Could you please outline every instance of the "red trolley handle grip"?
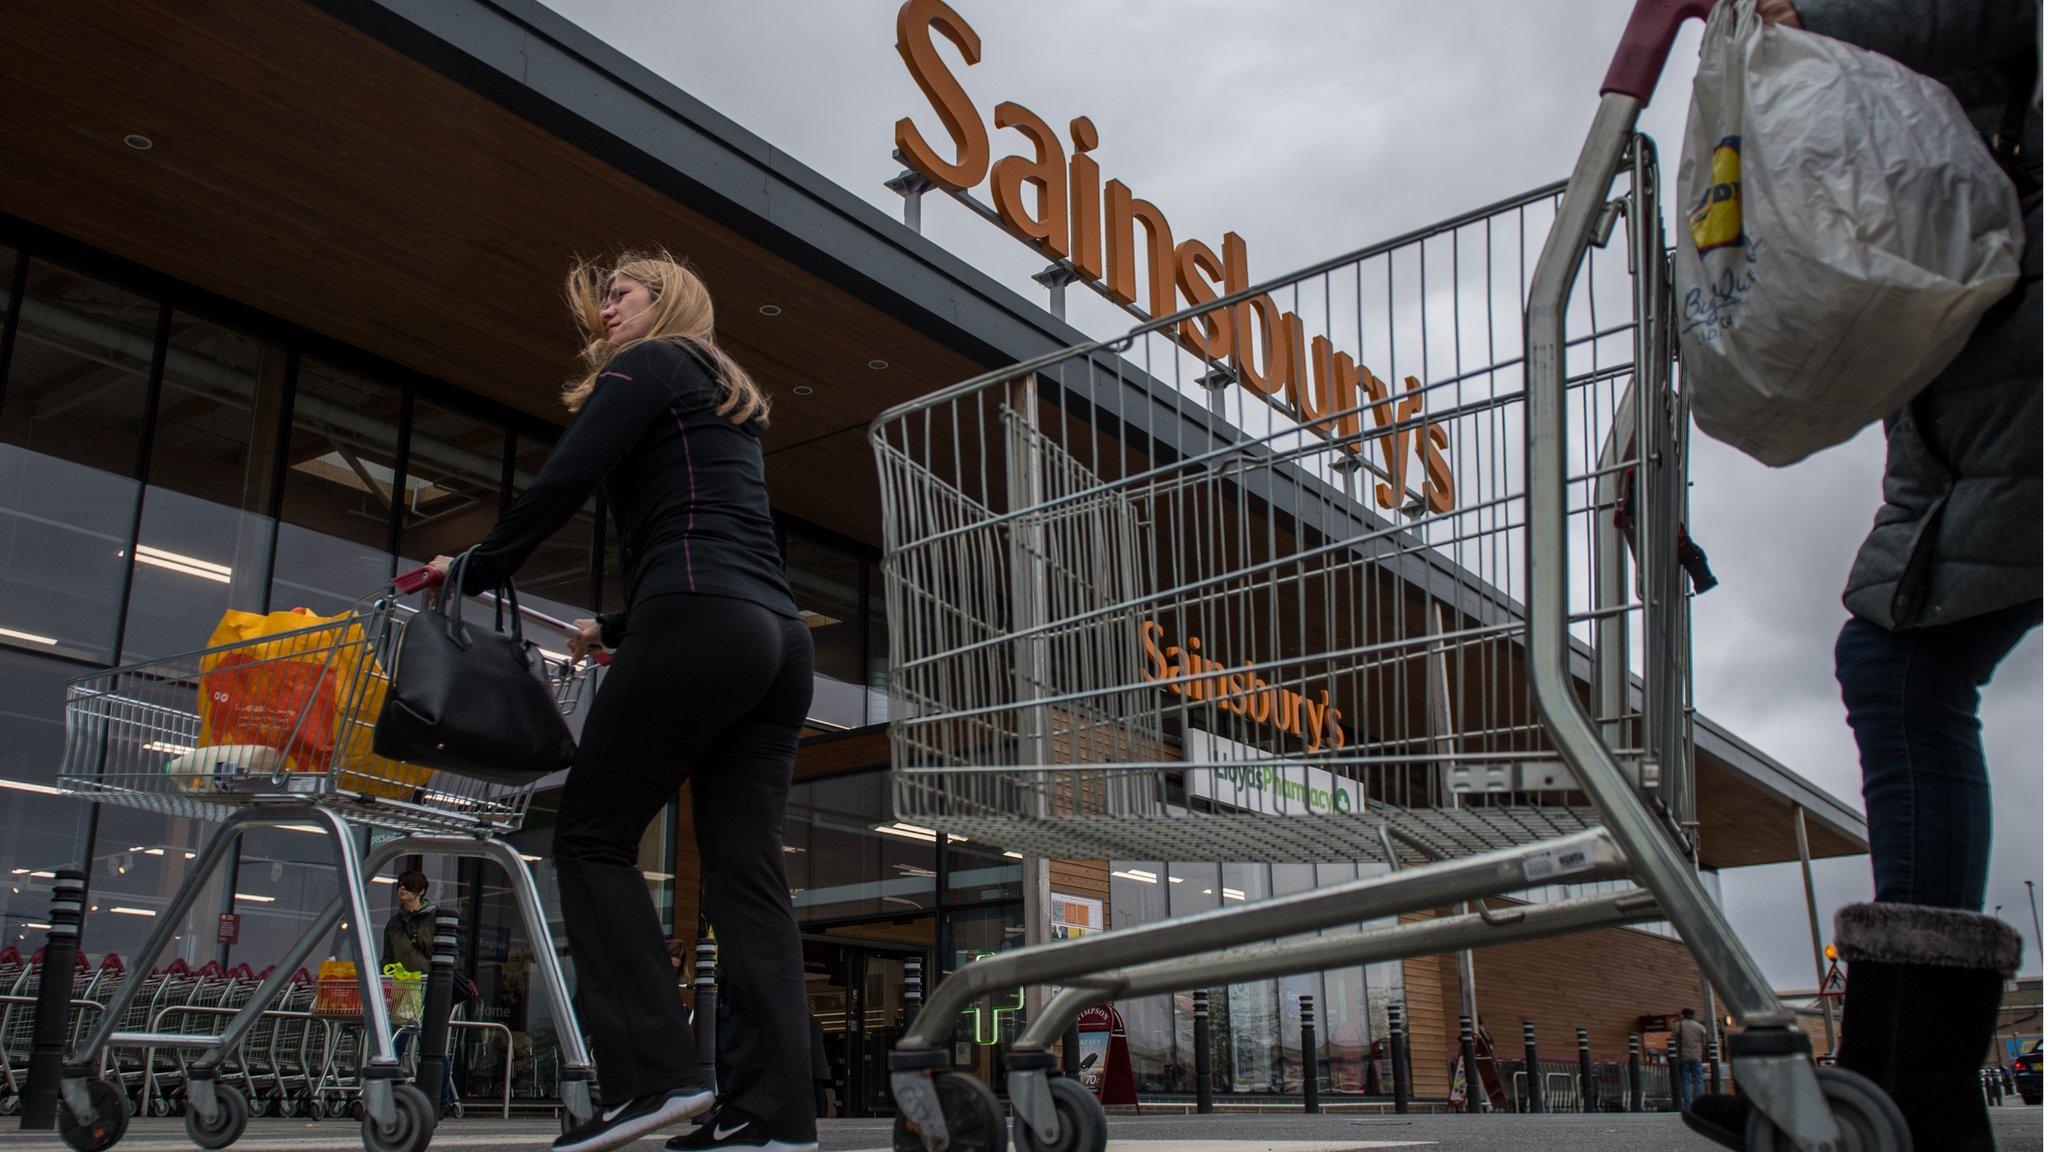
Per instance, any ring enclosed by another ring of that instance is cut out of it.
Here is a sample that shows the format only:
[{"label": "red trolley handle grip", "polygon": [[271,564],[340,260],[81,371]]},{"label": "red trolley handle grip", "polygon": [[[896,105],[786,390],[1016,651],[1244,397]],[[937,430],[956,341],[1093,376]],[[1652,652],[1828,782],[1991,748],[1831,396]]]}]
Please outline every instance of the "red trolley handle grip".
[{"label": "red trolley handle grip", "polygon": [[1648,102],[1657,84],[1680,25],[1692,18],[1705,19],[1714,5],[1714,0],[1637,0],[1601,88],[1601,95],[1624,94],[1642,103]]},{"label": "red trolley handle grip", "polygon": [[396,576],[391,582],[391,587],[401,595],[409,595],[426,589],[439,587],[443,582],[443,575],[430,565]]}]

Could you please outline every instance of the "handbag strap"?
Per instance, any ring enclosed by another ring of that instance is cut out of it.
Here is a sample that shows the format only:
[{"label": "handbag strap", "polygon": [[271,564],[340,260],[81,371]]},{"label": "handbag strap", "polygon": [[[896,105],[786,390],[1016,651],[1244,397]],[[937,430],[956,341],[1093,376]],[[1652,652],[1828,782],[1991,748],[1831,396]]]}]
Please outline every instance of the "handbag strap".
[{"label": "handbag strap", "polygon": [[[475,545],[455,556],[442,590],[443,614],[451,626],[459,626],[462,622],[463,578]],[[508,576],[495,591],[498,595],[501,615],[509,608],[510,634],[516,643],[524,644],[523,628],[517,605],[517,595],[513,580]],[[503,627],[493,627],[499,632]]]}]

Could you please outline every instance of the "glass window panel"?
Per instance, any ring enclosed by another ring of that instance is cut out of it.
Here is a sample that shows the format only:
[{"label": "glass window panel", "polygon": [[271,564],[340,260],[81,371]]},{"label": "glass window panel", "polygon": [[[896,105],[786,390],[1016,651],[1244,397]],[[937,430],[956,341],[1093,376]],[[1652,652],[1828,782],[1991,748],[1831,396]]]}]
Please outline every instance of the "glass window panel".
[{"label": "glass window panel", "polygon": [[50,912],[51,886],[56,868],[76,867],[83,805],[74,798],[55,794],[54,782],[63,756],[65,683],[78,669],[65,663],[0,648],[0,727],[7,735],[0,743],[0,945],[39,945]]},{"label": "glass window panel", "polygon": [[[1228,1057],[1217,1064],[1227,1077],[1226,1090],[1244,1093],[1276,1091],[1280,1020],[1275,982],[1267,980],[1234,985],[1222,996],[1212,998],[1212,1027],[1227,1038]],[[1242,903],[1258,902],[1272,895],[1268,865],[1263,863],[1225,863],[1220,867],[1224,896],[1234,906],[1240,902],[1232,893],[1243,893]]]},{"label": "glass window panel", "polygon": [[[521,596],[532,599],[536,607],[565,619],[589,616],[599,601],[590,579],[591,553],[597,516],[597,501],[593,499],[536,549],[517,574]],[[549,447],[522,436],[516,450],[513,494],[523,493],[546,460]],[[607,531],[607,570],[616,569],[617,532]],[[616,594],[603,605],[609,610],[624,606]]]},{"label": "glass window panel", "polygon": [[[1276,1079],[1279,1091],[1290,1093],[1300,1091],[1303,1071],[1300,1037],[1300,997],[1305,994],[1313,996],[1317,1005],[1323,1001],[1320,974],[1301,974],[1277,980],[1278,1011],[1279,1069]],[[1274,895],[1286,895],[1307,890],[1315,885],[1315,866],[1308,864],[1276,864],[1272,865]]]},{"label": "glass window panel", "polygon": [[[1167,1091],[1167,1070],[1174,1058],[1173,1014],[1168,996],[1117,1000],[1117,1008],[1124,1017],[1134,1076],[1140,1092]],[[1166,865],[1156,861],[1111,861],[1109,925],[1110,930],[1165,920],[1169,901],[1165,890],[1170,887]]]},{"label": "glass window panel", "polygon": [[303,607],[324,615],[342,611],[389,578],[393,566],[389,551],[389,501],[395,470],[403,400],[400,391],[308,358],[301,361],[294,397],[270,607],[275,610]]},{"label": "glass window panel", "polygon": [[814,669],[817,679],[810,716],[832,724],[858,728],[866,723],[867,707],[861,660],[862,626],[859,593],[861,560],[791,532],[785,541],[785,566],[792,593],[810,630],[814,648]]},{"label": "glass window panel", "polygon": [[[95,954],[113,952],[132,960],[162,916],[168,915],[179,890],[193,871],[193,861],[203,843],[218,827],[213,822],[171,817],[119,806],[102,806],[90,868],[89,907],[83,938]],[[217,917],[220,912],[224,872],[209,879],[158,961],[159,965],[179,958],[194,968],[216,959]]]},{"label": "glass window panel", "polygon": [[0,418],[0,643],[97,661],[111,660],[137,487],[133,477],[159,307],[151,301],[43,262],[32,261]]},{"label": "glass window panel", "polygon": [[932,908],[936,900],[936,833],[894,820],[889,806],[887,773],[873,772],[816,781],[799,781],[791,791],[784,844],[788,880],[799,921],[878,913],[909,913]]},{"label": "glass window panel", "polygon": [[[1364,969],[1354,966],[1323,973],[1323,997],[1318,1003],[1318,1025],[1328,1091],[1359,1094],[1365,1091],[1366,1049],[1372,1035],[1368,1027],[1368,1012]],[[1356,863],[1316,864],[1318,888],[1325,888],[1357,879],[1358,871]],[[1324,936],[1356,933],[1357,927],[1347,926],[1322,932]]]},{"label": "glass window panel", "polygon": [[868,724],[884,723],[892,716],[887,693],[889,658],[889,643],[885,614],[886,595],[883,572],[878,564],[869,561],[866,565],[868,595],[863,611],[864,628],[867,634],[867,660],[864,683],[867,687],[867,701],[864,721]]},{"label": "glass window panel", "polygon": [[1022,897],[1022,860],[1005,855],[1000,849],[949,836],[947,840],[948,900],[957,904]]},{"label": "glass window panel", "polygon": [[152,448],[124,640],[123,661],[150,659],[203,647],[224,609],[260,610],[270,547],[269,490],[284,377],[284,350],[181,313],[173,318]]},{"label": "glass window panel", "polygon": [[401,510],[401,570],[419,567],[439,554],[453,555],[483,539],[496,523],[500,509],[505,436],[503,427],[416,397],[411,427],[404,506]]}]

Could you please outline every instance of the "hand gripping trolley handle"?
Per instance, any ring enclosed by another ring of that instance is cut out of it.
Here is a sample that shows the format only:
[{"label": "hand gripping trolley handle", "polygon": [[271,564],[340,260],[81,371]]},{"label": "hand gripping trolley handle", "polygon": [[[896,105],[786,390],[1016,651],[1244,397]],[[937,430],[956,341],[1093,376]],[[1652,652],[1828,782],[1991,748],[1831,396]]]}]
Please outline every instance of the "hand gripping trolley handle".
[{"label": "hand gripping trolley handle", "polygon": [[[1005,1152],[1010,1135],[993,1092],[950,1065],[954,1022],[978,997],[1057,984],[1064,990],[1033,1010],[1004,1060],[1019,1147],[1101,1152],[1107,1123],[1092,1093],[1055,1073],[1051,1044],[1093,1003],[1483,947],[1660,918],[1674,927],[1742,1030],[1728,1044],[1737,1078],[1756,1108],[1746,1140],[1756,1152],[1894,1152],[1908,1146],[1897,1110],[1861,1076],[1813,1066],[1808,1044],[1697,880],[1684,515],[1688,393],[1674,386],[1671,292],[1654,145],[1634,129],[1681,22],[1706,14],[1708,0],[1638,0],[1571,179],[1142,325],[991,373],[882,413],[870,431],[882,485],[890,659],[892,785],[897,819],[1028,859],[1359,863],[1360,877],[1262,901],[1224,887],[1219,908],[1098,935],[995,952],[941,981],[889,1057],[900,1151]],[[1498,907],[1488,896],[1604,881],[1552,901]],[[1026,922],[1044,915],[1026,881]]]},{"label": "hand gripping trolley handle", "polygon": [[[123,981],[59,1081],[62,1136],[78,1152],[101,1152],[121,1139],[129,1116],[123,1090],[98,1075],[110,1046],[201,1052],[187,1068],[187,1134],[203,1149],[225,1148],[241,1136],[251,1112],[246,1096],[223,1078],[223,1068],[298,970],[344,918],[357,942],[364,1062],[359,1076],[366,1152],[421,1152],[430,1141],[438,1114],[425,1093],[403,1080],[379,970],[367,879],[405,855],[440,855],[488,860],[502,867],[530,938],[550,939],[545,912],[528,866],[505,837],[522,827],[532,789],[387,761],[370,752],[375,719],[410,611],[398,598],[440,584],[438,572],[420,568],[356,603],[347,613],[292,632],[86,675],[71,682],[66,703],[66,752],[58,784],[90,800],[220,824],[132,963],[136,972],[149,972],[243,832],[282,826],[326,835],[338,869],[339,889],[218,1033],[124,1028],[145,980]],[[554,948],[536,949],[539,981],[551,999],[563,1052],[560,1085],[567,1126],[591,1116],[591,1064]],[[223,741],[208,725],[201,693],[263,700],[262,741]],[[578,706],[587,683],[586,668],[544,654],[543,670],[564,713]],[[358,842],[363,827],[394,834],[365,853]],[[527,618],[567,631],[559,619],[522,607]]]}]

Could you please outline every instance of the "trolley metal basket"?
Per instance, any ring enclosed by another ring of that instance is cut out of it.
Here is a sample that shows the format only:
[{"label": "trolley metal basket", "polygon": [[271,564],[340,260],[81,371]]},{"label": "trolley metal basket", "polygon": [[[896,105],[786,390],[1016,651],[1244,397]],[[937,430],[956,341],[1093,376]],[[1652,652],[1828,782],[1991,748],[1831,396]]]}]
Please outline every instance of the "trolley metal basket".
[{"label": "trolley metal basket", "polygon": [[[1672,303],[1654,144],[1633,129],[1679,21],[1704,12],[1704,0],[1641,0],[1571,180],[1068,349],[987,374],[881,414],[870,430],[883,490],[895,814],[900,821],[1035,857],[1379,862],[1385,875],[1116,932],[995,953],[943,981],[890,1056],[900,1147],[1002,1149],[1006,1133],[994,1096],[976,1079],[950,1071],[952,1021],[977,996],[1061,984],[1005,1058],[1017,1140],[1024,1148],[1102,1148],[1105,1128],[1093,1096],[1052,1078],[1050,1047],[1084,1008],[1105,999],[1184,990],[1665,918],[1675,927],[1744,1031],[1730,1044],[1736,1073],[1758,1109],[1752,1147],[1837,1148],[1833,1113],[1863,1109],[1872,1088],[1844,1072],[1814,1074],[1803,1038],[1696,879],[1684,538],[1687,393],[1673,385]],[[1344,935],[1302,935],[1534,888],[1627,877],[1640,887],[1493,912],[1481,908]],[[1043,916],[1026,881],[1026,921]]]},{"label": "trolley metal basket", "polygon": [[[178,1030],[158,1027],[137,1001],[151,981],[124,981],[60,1079],[65,1138],[82,1152],[99,1152],[121,1139],[127,1114],[121,1090],[98,1075],[109,1047],[144,1050],[142,1078],[154,1083],[156,1050],[202,1052],[175,1069],[185,1084],[188,1131],[203,1147],[223,1148],[239,1137],[250,1113],[249,1100],[223,1077],[247,1079],[234,1064],[244,1040],[316,949],[346,917],[363,958],[376,955],[366,879],[402,855],[443,855],[491,860],[504,870],[530,936],[545,941],[550,933],[532,874],[505,836],[520,829],[533,790],[384,759],[371,750],[375,720],[410,612],[400,597],[440,582],[433,570],[421,568],[360,601],[348,612],[283,634],[82,676],[69,685],[62,788],[92,800],[220,823],[132,965],[149,972],[241,834],[258,827],[290,827],[327,834],[340,873],[339,892],[214,1033],[210,1016],[193,1016]],[[393,1014],[376,964],[358,963],[354,1015],[359,1014],[364,1143],[369,1152],[420,1152],[431,1138],[436,1112],[426,1095],[401,1080],[393,1039]],[[590,1116],[590,1066],[555,949],[537,952],[540,979],[564,1028],[561,1099],[572,1124]],[[577,708],[587,685],[586,667],[544,652],[539,664],[564,712]],[[328,1028],[322,1083],[334,1072],[334,1029]],[[365,853],[363,827],[395,833]],[[566,623],[522,606],[520,613],[565,632]],[[221,718],[228,705],[238,705],[232,724]],[[310,1075],[301,1058],[295,1072],[302,1082]],[[417,1014],[417,983],[407,999]]]}]

